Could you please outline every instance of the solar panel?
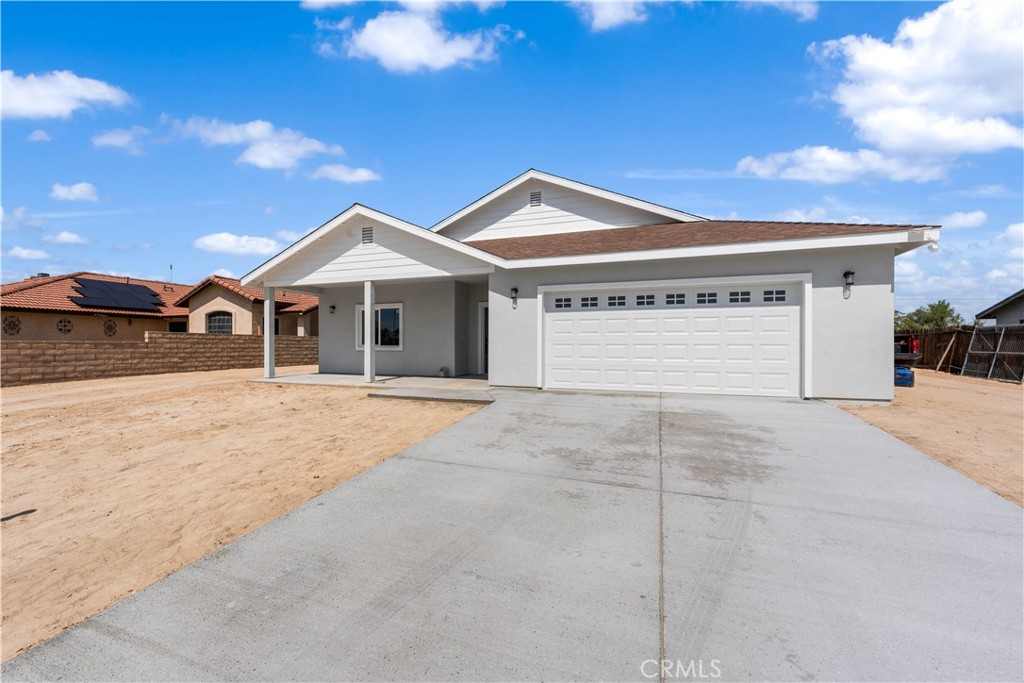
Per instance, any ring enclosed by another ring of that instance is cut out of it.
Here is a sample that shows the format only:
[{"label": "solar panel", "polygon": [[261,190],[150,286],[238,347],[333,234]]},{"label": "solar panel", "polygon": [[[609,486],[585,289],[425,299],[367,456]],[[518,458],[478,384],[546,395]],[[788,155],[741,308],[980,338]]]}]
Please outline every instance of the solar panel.
[{"label": "solar panel", "polygon": [[118,282],[96,280],[84,278],[75,278],[76,286],[72,287],[82,296],[69,298],[79,306],[101,308],[159,312],[161,303],[156,293],[147,287],[141,285]]}]

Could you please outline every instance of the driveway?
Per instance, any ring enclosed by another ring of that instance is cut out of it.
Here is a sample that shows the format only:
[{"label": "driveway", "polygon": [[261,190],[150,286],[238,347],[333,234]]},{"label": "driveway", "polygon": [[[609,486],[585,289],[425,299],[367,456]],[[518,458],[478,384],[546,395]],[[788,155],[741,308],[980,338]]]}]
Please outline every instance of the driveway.
[{"label": "driveway", "polygon": [[163,680],[658,680],[658,660],[666,660],[665,679],[776,680],[1020,680],[1022,676],[1022,510],[872,426],[821,402],[716,397],[587,395],[495,390],[498,402],[12,661],[3,668],[3,679]]}]

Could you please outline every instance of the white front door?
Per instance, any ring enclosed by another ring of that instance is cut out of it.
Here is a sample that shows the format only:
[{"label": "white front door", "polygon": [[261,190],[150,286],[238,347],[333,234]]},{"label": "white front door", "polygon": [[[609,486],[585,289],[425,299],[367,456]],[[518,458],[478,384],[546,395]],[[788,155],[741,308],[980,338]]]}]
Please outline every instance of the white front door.
[{"label": "white front door", "polygon": [[795,283],[722,285],[610,289],[547,292],[544,297],[544,349],[543,384],[544,388],[787,396],[800,396],[800,287]]}]

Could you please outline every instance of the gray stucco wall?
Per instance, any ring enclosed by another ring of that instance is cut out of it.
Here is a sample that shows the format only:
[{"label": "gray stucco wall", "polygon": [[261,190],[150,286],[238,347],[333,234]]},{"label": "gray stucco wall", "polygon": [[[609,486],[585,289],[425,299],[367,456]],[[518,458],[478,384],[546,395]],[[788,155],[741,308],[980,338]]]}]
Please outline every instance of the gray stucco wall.
[{"label": "gray stucco wall", "polygon": [[996,311],[996,325],[1013,325],[1024,324],[1024,299],[1020,299],[1010,303]]},{"label": "gray stucco wall", "polygon": [[[886,246],[764,254],[738,257],[717,257],[671,261],[657,261],[524,270],[499,270],[490,276],[490,381],[491,385],[533,387],[537,386],[537,286],[545,285],[734,276],[813,273],[811,349],[812,372],[811,397],[890,400],[893,395],[892,331],[894,250]],[[856,273],[850,299],[843,299],[843,272],[850,269]],[[518,306],[513,310],[509,296],[511,287],[519,288]]]},{"label": "gray stucco wall", "polygon": [[[381,284],[376,287],[376,300],[378,304],[403,303],[402,320],[403,349],[399,351],[381,350],[376,353],[377,374],[401,374],[435,376],[443,366],[451,373],[456,367],[456,327],[455,304],[457,283],[449,281],[394,285]],[[321,296],[320,337],[320,372],[361,374],[363,369],[363,352],[355,346],[355,310],[363,301],[363,289],[361,285],[353,287],[328,288]],[[335,314],[328,313],[332,304],[336,306]]]}]

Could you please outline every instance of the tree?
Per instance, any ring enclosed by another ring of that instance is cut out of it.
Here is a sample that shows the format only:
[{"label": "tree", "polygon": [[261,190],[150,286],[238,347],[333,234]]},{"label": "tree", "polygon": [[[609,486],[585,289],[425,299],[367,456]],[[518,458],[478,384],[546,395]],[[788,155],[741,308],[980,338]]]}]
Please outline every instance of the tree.
[{"label": "tree", "polygon": [[939,301],[920,307],[909,313],[903,313],[897,310],[894,316],[894,325],[896,329],[940,329],[964,324],[964,319],[951,305],[948,301],[941,299]]}]

